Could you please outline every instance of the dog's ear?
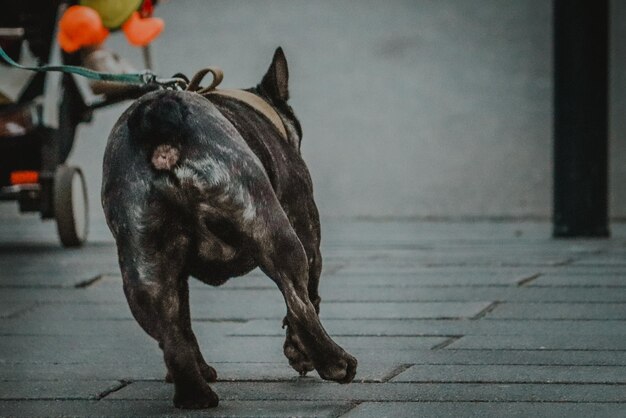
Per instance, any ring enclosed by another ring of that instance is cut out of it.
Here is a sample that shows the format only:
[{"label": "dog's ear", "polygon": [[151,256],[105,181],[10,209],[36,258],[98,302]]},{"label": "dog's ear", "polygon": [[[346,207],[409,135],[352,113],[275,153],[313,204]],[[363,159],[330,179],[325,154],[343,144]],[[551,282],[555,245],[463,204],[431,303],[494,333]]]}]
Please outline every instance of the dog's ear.
[{"label": "dog's ear", "polygon": [[278,47],[274,54],[272,62],[268,70],[264,76],[260,85],[262,90],[272,99],[286,102],[289,98],[288,83],[288,77],[289,79],[287,62],[283,51],[281,47]]}]

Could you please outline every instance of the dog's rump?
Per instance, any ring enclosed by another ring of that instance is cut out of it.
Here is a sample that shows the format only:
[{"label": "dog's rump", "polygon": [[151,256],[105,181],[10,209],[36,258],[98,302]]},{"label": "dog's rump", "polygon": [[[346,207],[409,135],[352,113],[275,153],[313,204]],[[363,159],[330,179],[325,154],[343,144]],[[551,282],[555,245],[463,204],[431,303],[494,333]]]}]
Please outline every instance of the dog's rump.
[{"label": "dog's rump", "polygon": [[[176,219],[183,220],[192,231],[203,236],[216,235],[207,229],[207,225],[216,223],[220,219],[237,219],[238,227],[243,227],[256,216],[260,201],[273,194],[267,175],[261,163],[235,128],[210,101],[194,93],[166,91],[158,91],[142,97],[124,113],[112,131],[105,154],[102,194],[103,202],[114,201],[114,205],[104,203],[111,228],[117,229],[126,225],[132,235],[132,225],[154,225],[159,217],[163,219],[161,212],[167,209]],[[213,252],[227,258],[231,252],[227,245],[217,247]],[[146,222],[146,218],[153,218],[154,222]],[[115,179],[115,184],[106,179]],[[152,202],[153,208],[145,202]],[[161,207],[167,203],[169,208]]]},{"label": "dog's rump", "polygon": [[[162,90],[147,94],[135,102],[121,117],[113,128],[105,153],[104,174],[116,174],[126,177],[132,176],[131,170],[139,170],[144,177],[147,170],[153,173],[152,178],[162,170],[171,171],[187,162],[197,167],[201,161],[212,160],[219,160],[236,171],[249,164],[255,170],[264,171],[263,167],[231,122],[208,100],[194,93],[169,91]],[[121,169],[120,173],[110,173],[117,168]]]},{"label": "dog's rump", "polygon": [[[174,167],[179,159],[186,157],[190,158],[201,157],[202,151],[207,151],[213,154],[222,151],[226,151],[234,145],[245,145],[245,141],[241,138],[236,129],[212,103],[195,93],[169,91],[165,90],[156,92],[145,96],[129,109],[128,120],[129,137],[133,139],[142,149],[155,169],[170,169]],[[242,151],[238,149],[232,151]]]}]

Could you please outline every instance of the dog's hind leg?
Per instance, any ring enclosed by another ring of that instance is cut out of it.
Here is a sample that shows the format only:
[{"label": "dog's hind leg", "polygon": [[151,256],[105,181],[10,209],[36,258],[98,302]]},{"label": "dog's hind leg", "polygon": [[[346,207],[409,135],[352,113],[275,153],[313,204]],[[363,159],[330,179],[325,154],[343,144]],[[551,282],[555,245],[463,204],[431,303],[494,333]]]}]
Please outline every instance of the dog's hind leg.
[{"label": "dog's hind leg", "polygon": [[280,208],[268,205],[267,219],[259,219],[257,242],[259,250],[259,263],[264,272],[276,282],[284,297],[287,307],[287,322],[290,330],[297,339],[302,349],[322,378],[345,383],[352,381],[356,372],[357,361],[332,340],[323,328],[314,305],[309,298],[309,265],[306,253],[296,233]]},{"label": "dog's hind leg", "polygon": [[[308,296],[315,309],[316,312],[319,316],[320,305],[321,299],[319,295],[318,289],[322,266],[322,258],[320,248],[321,241],[319,215],[315,203],[311,200],[308,205],[291,208],[289,218],[292,225],[305,251],[308,265]],[[302,343],[299,339],[297,335],[289,325],[288,317],[284,317],[283,325],[286,329],[286,339],[283,347],[285,356],[287,357],[291,366],[303,376],[314,368],[313,364],[306,354]]]},{"label": "dog's hind leg", "polygon": [[198,361],[199,350],[195,338],[191,339],[192,334],[189,323],[189,306],[182,290],[187,290],[186,286],[187,276],[183,268],[186,256],[187,246],[183,235],[172,235],[170,230],[166,240],[159,240],[160,248],[149,248],[143,247],[143,251],[150,252],[149,263],[143,254],[133,254],[131,249],[118,242],[125,294],[134,317],[146,332],[158,341],[163,351],[166,365],[175,385],[174,403],[176,407],[196,409],[218,406],[218,398],[208,385]]},{"label": "dog's hind leg", "polygon": [[294,229],[306,252],[309,271],[308,289],[309,297],[317,312],[319,314],[321,300],[318,290],[320,277],[322,269],[322,258],[320,249],[321,239],[319,214],[316,206],[312,199],[309,203],[303,207],[298,208],[300,212],[289,218],[294,218],[297,220],[293,224]]},{"label": "dog's hind leg", "polygon": [[[191,327],[191,323],[189,301],[189,286],[187,280],[181,280],[179,287],[179,298],[181,305],[181,310],[184,328],[188,341],[194,352],[198,366],[202,375],[207,382],[213,382],[217,381],[217,373],[214,368],[207,364],[200,350],[199,345]],[[165,380],[169,383],[173,383],[174,382],[172,373],[168,370]],[[161,342],[159,347],[163,348]]]}]

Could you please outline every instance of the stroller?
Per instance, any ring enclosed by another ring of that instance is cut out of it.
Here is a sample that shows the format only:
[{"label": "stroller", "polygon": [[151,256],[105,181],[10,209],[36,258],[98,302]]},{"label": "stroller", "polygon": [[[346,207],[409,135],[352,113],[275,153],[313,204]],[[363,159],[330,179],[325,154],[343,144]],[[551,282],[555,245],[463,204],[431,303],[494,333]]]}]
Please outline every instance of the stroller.
[{"label": "stroller", "polygon": [[[42,219],[55,219],[60,240],[64,247],[74,247],[82,245],[86,241],[88,230],[88,209],[87,190],[84,175],[79,167],[64,164],[73,146],[77,124],[91,121],[95,109],[138,97],[149,90],[149,86],[134,86],[130,89],[117,90],[110,94],[94,94],[87,80],[76,75],[53,72],[35,72],[15,100],[11,100],[0,92],[0,201],[17,201],[20,212],[39,212]],[[77,64],[78,56],[64,54],[56,44],[57,21],[68,3],[60,0],[26,0],[14,1],[0,0],[0,7],[3,13],[0,17],[0,45],[13,60],[19,62],[23,44],[27,43],[32,54],[40,62],[54,65],[65,64]],[[144,53],[144,59],[149,62],[149,53]]]}]

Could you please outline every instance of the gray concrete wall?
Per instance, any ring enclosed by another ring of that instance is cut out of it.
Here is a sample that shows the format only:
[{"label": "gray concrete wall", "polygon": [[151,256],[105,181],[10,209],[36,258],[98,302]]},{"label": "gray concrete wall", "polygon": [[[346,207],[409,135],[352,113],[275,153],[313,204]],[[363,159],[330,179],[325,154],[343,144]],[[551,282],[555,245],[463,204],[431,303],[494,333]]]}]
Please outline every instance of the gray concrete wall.
[{"label": "gray concrete wall", "polygon": [[[396,1],[348,0],[335,1],[297,0],[229,1],[174,0],[160,6],[157,13],[166,18],[167,30],[156,44],[159,71],[167,75],[180,71],[191,73],[206,65],[220,65],[225,71],[224,87],[244,87],[258,83],[277,45],[283,45],[290,65],[292,103],[304,126],[303,153],[313,174],[320,211],[326,216],[421,217],[549,217],[551,201],[551,2],[547,0],[448,0]],[[626,3],[615,1],[612,97],[612,163],[611,182],[613,215],[626,216],[626,194],[620,186],[626,176],[623,166],[625,124],[620,117],[626,105],[624,69],[626,29]],[[100,112],[92,126],[84,128],[73,158],[97,167],[107,131],[122,108]],[[108,43],[136,61],[139,55],[118,36]],[[99,172],[93,169],[90,185],[96,200]]]}]

